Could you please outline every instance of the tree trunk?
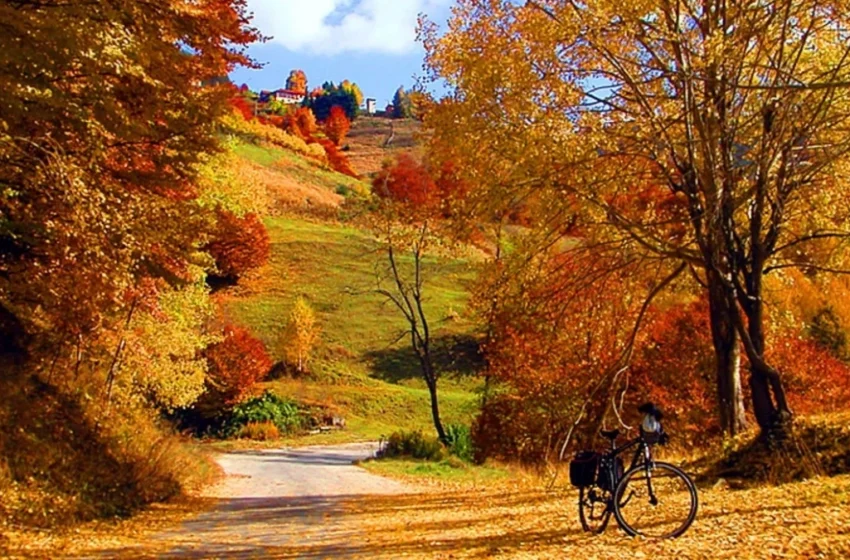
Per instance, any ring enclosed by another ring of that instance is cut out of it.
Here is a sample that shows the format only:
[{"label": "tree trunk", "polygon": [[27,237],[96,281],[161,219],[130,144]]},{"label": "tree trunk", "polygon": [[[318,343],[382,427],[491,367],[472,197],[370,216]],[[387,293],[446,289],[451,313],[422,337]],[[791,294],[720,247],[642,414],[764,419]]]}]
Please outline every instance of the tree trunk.
[{"label": "tree trunk", "polygon": [[432,416],[435,428],[437,432],[439,440],[444,444],[448,445],[448,439],[441,421],[437,393],[437,387],[436,380],[428,380],[427,385],[429,390]]},{"label": "tree trunk", "polygon": [[739,337],[731,319],[726,296],[719,281],[709,281],[709,310],[713,344],[715,355],[715,370],[717,386],[717,397],[720,425],[724,434],[734,436],[746,428],[746,424],[740,370],[740,358]]},{"label": "tree trunk", "polygon": [[[765,360],[766,346],[764,327],[764,314],[759,275],[754,275],[748,279],[746,297],[729,297],[729,305],[730,315],[740,336],[743,340],[751,371],[749,382],[754,415],[761,431],[760,436],[769,441],[780,441],[787,438],[792,415],[788,405],[780,373]],[[746,315],[746,324],[742,315]]]}]

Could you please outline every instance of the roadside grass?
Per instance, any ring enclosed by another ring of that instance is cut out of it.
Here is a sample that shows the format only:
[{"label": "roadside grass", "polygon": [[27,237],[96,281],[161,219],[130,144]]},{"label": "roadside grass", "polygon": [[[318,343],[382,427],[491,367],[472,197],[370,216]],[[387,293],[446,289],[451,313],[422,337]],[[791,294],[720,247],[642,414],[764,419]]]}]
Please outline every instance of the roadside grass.
[{"label": "roadside grass", "polygon": [[438,461],[432,461],[404,458],[391,458],[363,461],[358,465],[375,474],[388,477],[419,485],[436,486],[456,485],[471,486],[487,485],[499,481],[504,481],[520,475],[513,469],[506,466],[496,465],[476,465],[465,462],[453,457]]}]

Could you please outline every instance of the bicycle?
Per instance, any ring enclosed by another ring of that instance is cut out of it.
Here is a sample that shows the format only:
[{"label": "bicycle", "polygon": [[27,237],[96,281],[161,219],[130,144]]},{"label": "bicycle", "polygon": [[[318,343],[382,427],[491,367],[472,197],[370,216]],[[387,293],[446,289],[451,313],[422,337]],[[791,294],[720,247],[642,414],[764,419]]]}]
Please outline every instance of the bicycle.
[{"label": "bicycle", "polygon": [[[668,437],[661,427],[662,412],[649,402],[638,409],[644,416],[639,436],[618,447],[615,441],[620,434],[619,430],[603,430],[600,434],[611,442],[610,450],[604,454],[591,451],[580,451],[570,463],[570,482],[579,488],[579,516],[583,530],[596,534],[604,532],[613,514],[621,528],[629,535],[653,538],[675,538],[682,535],[694,521],[698,506],[697,492],[693,481],[680,469],[672,464],[655,461],[652,455],[652,445],[668,443]],[[630,467],[624,471],[622,455],[632,447],[636,448]]]}]

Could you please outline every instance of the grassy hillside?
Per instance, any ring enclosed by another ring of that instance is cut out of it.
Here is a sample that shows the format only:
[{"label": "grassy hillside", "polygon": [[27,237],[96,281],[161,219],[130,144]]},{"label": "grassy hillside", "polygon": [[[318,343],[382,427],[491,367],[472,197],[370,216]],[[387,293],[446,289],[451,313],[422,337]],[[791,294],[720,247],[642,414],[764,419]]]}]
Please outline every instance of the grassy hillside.
[{"label": "grassy hillside", "polygon": [[[240,285],[217,295],[226,320],[247,327],[267,345],[276,362],[283,357],[278,341],[296,298],[303,297],[315,311],[321,328],[321,339],[310,367],[310,375],[299,379],[285,378],[269,382],[269,388],[307,403],[323,406],[346,417],[351,437],[374,437],[398,429],[427,428],[431,425],[427,391],[419,376],[418,365],[410,349],[403,316],[384,297],[375,293],[378,272],[385,266],[385,257],[369,232],[330,218],[346,197],[363,197],[368,192],[366,183],[323,169],[310,161],[283,150],[240,143],[236,153],[255,168],[272,200],[272,209],[264,219],[273,245],[269,263],[241,281]],[[467,259],[427,258],[425,265],[427,299],[425,307],[437,345],[437,358],[444,373],[440,389],[441,402],[446,422],[468,422],[473,412],[480,380],[473,375],[477,355],[470,335],[473,326],[463,313],[468,299],[468,286],[474,277],[474,263]],[[329,212],[324,220],[317,219],[315,209],[321,205]]]}]

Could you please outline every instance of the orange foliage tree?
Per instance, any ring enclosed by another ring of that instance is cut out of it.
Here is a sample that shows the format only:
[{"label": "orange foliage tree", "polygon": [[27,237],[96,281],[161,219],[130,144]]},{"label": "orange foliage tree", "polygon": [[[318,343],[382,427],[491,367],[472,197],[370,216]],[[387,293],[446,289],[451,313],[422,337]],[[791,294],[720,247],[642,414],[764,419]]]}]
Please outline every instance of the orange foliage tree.
[{"label": "orange foliage tree", "polygon": [[417,207],[428,207],[437,203],[437,184],[426,166],[419,162],[411,155],[407,153],[401,153],[395,159],[384,162],[381,170],[375,177],[372,182],[373,191],[377,196],[397,202],[411,205]]},{"label": "orange foliage tree", "polygon": [[514,457],[526,462],[538,462],[556,458],[568,441],[592,439],[600,425],[620,422],[618,416],[606,411],[610,402],[625,402],[629,395],[629,366],[636,347],[640,346],[638,325],[646,316],[655,297],[682,273],[681,267],[672,270],[656,264],[652,274],[647,273],[642,263],[616,251],[584,244],[577,244],[566,252],[554,247],[533,257],[533,266],[528,266],[527,253],[516,251],[493,263],[486,269],[476,293],[475,306],[479,313],[488,317],[488,333],[485,349],[488,387],[481,413],[474,426],[473,434],[481,456]]},{"label": "orange foliage tree", "polygon": [[293,69],[290,73],[286,81],[286,89],[295,92],[306,93],[307,85],[307,77],[304,71],[299,69]]},{"label": "orange foliage tree", "polygon": [[236,280],[246,272],[267,263],[270,253],[270,241],[268,233],[264,225],[257,215],[253,213],[249,213],[241,217],[227,210],[219,209],[217,213],[218,219],[213,238],[207,245],[207,251],[214,257],[218,271],[223,277]]},{"label": "orange foliage tree", "polygon": [[[578,3],[561,0],[519,3],[459,0],[446,34],[427,22],[421,29],[432,76],[452,84],[454,90],[424,119],[434,142],[460,144],[453,157],[491,205],[487,209],[492,216],[512,201],[544,196],[548,203],[534,221],[546,235],[556,235],[576,210],[601,238],[630,241],[632,252],[686,263],[706,291],[715,347],[718,400],[728,413],[722,419],[730,434],[740,429],[736,396],[739,373],[730,366],[741,347],[750,363],[749,402],[764,440],[785,435],[791,417],[782,364],[771,363],[766,277],[794,267],[812,272],[847,271],[843,251],[836,250],[850,232],[850,209],[834,201],[848,199],[848,182],[839,180],[850,166],[850,131],[833,125],[850,117],[845,93],[850,76],[846,37],[834,30],[850,25],[847,13],[815,0],[776,0],[760,3],[675,2],[653,1],[635,4]],[[637,213],[618,203],[632,188],[651,182],[661,188],[647,191],[645,211]]]},{"label": "orange foliage tree", "polygon": [[14,325],[13,332],[0,332],[1,339],[18,340],[23,332],[35,347],[66,349],[68,339],[89,341],[98,329],[121,323],[129,305],[119,296],[147,275],[182,281],[169,273],[190,260],[202,229],[201,211],[194,203],[199,162],[219,146],[215,121],[228,112],[232,88],[218,82],[238,65],[254,66],[243,49],[260,36],[250,25],[244,0],[212,0],[187,9],[185,2],[165,1],[153,4],[121,0],[108,4],[84,2],[40,2],[4,3],[0,8],[0,97],[5,101],[0,124],[0,306],[1,326]]},{"label": "orange foliage tree", "polygon": [[328,117],[324,124],[324,128],[326,136],[338,146],[342,143],[350,128],[350,122],[343,109],[338,106],[333,106]]},{"label": "orange foliage tree", "polygon": [[262,342],[251,335],[247,329],[228,325],[223,332],[223,340],[208,347],[205,352],[208,365],[208,373],[205,392],[198,401],[197,408],[207,418],[215,417],[238,403],[250,394],[255,385],[266,377],[272,366],[272,362]]}]

